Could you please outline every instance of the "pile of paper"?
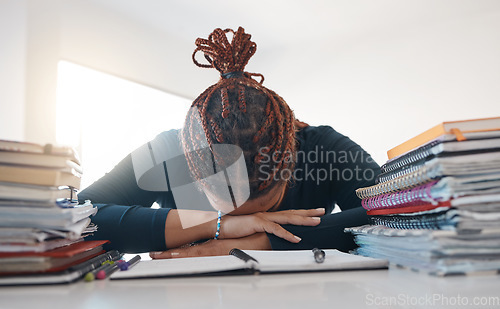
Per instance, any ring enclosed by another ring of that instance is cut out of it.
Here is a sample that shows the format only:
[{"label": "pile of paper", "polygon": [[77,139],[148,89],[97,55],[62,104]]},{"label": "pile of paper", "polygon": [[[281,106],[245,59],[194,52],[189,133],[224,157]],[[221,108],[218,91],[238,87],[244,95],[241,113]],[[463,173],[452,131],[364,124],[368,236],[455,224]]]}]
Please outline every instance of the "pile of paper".
[{"label": "pile of paper", "polygon": [[[89,201],[79,206],[77,197],[82,173],[80,162],[74,150],[69,147],[44,146],[31,143],[0,140],[0,266],[0,275],[15,274],[30,271],[50,271],[53,265],[43,264],[41,259],[37,265],[37,259],[29,258],[53,250],[61,251],[61,247],[72,246],[81,241],[85,235],[96,230],[89,217],[98,211]],[[93,257],[99,250],[95,250],[90,253],[86,252],[86,257]],[[64,266],[58,264],[59,269]]]}]

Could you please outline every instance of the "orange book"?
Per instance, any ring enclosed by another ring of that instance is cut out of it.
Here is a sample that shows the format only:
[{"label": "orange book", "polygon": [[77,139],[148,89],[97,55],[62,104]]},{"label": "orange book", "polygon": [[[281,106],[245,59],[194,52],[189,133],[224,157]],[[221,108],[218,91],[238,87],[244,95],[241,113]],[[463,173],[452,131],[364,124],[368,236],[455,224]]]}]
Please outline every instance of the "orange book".
[{"label": "orange book", "polygon": [[500,117],[496,117],[492,118],[487,118],[466,120],[460,121],[444,122],[418,135],[391,149],[387,153],[389,161],[390,160],[408,152],[442,136],[448,134],[455,135],[457,141],[461,141],[466,139],[463,134],[468,133],[492,131],[500,130]]}]

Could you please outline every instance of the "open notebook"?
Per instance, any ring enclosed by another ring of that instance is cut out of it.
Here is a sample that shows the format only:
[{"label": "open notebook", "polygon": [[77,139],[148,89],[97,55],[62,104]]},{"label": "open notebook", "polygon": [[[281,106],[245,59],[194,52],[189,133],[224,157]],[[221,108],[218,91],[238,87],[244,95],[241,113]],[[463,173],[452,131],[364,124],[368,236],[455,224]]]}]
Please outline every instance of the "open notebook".
[{"label": "open notebook", "polygon": [[387,268],[388,264],[386,260],[370,258],[344,253],[337,250],[323,250],[326,254],[323,263],[316,263],[313,252],[309,250],[285,251],[267,251],[245,250],[247,257],[242,256],[234,251],[232,255],[223,256],[203,257],[158,260],[142,261],[128,271],[115,272],[109,279],[126,279],[153,278],[187,276],[243,274],[262,273],[297,272],[340,270],[377,269]]}]

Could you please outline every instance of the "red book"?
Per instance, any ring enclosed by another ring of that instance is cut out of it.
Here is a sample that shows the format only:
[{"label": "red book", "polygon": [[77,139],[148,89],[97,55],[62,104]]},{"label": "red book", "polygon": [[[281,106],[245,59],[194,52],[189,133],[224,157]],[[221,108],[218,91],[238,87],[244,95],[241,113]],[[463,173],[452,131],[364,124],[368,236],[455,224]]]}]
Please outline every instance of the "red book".
[{"label": "red book", "polygon": [[367,214],[372,216],[379,215],[387,215],[407,213],[412,213],[426,211],[435,209],[441,207],[451,207],[451,205],[450,201],[446,201],[444,202],[440,202],[436,205],[432,204],[428,204],[413,206],[409,206],[394,208],[376,209],[367,211]]},{"label": "red book", "polygon": [[51,272],[62,271],[73,265],[83,262],[104,252],[102,246],[109,241],[83,241],[79,242],[55,249],[43,252],[0,252],[0,275],[8,275],[24,273],[43,272]]}]

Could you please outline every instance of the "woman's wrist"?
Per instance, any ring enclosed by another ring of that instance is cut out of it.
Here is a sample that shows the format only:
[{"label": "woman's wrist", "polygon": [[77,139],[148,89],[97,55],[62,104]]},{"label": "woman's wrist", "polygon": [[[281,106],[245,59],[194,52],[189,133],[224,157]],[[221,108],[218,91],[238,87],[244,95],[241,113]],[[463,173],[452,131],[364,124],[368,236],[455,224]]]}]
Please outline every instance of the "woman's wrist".
[{"label": "woman's wrist", "polygon": [[171,210],[167,217],[165,227],[165,240],[167,248],[174,248],[193,242],[201,240],[214,238],[214,236],[217,230],[217,212],[190,210]]},{"label": "woman's wrist", "polygon": [[[208,212],[208,211],[203,213],[203,222],[205,223],[200,224],[200,230],[201,228],[202,232],[203,237],[199,239],[212,239],[214,238],[217,231],[217,227],[218,213],[216,212]],[[219,236],[220,238],[220,233]]]}]

